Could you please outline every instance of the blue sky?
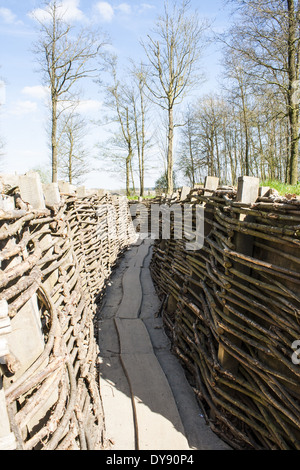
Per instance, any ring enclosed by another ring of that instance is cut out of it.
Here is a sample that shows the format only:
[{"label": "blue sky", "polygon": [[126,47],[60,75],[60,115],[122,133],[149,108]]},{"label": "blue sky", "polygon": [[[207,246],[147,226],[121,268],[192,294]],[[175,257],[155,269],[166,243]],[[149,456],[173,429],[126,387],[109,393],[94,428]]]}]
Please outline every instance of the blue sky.
[{"label": "blue sky", "polygon": [[[47,134],[47,110],[45,104],[45,92],[32,47],[38,37],[37,22],[31,18],[31,12],[41,13],[43,2],[36,0],[0,0],[0,77],[5,83],[5,96],[0,86],[0,100],[5,102],[0,111],[0,134],[5,142],[5,155],[0,171],[8,173],[23,173],[38,166],[46,169],[50,163],[50,153]],[[143,57],[143,52],[139,42],[153,27],[156,18],[163,6],[162,0],[126,1],[118,0],[111,1],[85,0],[63,0],[68,7],[69,20],[75,25],[96,25],[109,35],[111,43],[121,62],[125,64],[128,58],[137,60]],[[224,6],[223,0],[191,0],[192,7],[198,10],[200,16],[214,20],[213,26],[214,30],[223,31],[228,25],[228,12]],[[103,113],[103,96],[98,86],[91,82],[85,84],[80,110],[88,119],[97,120]],[[206,82],[198,92],[200,94],[215,90],[218,86],[220,54],[217,48],[210,46],[206,51],[203,58],[203,65],[206,75]],[[96,169],[88,177],[85,183],[87,187],[96,187],[110,189],[117,189],[125,186],[119,175],[110,175]],[[105,138],[102,128],[93,127],[87,144],[92,154],[97,155],[95,145]],[[152,186],[161,173],[160,161],[147,175],[146,186]]]}]

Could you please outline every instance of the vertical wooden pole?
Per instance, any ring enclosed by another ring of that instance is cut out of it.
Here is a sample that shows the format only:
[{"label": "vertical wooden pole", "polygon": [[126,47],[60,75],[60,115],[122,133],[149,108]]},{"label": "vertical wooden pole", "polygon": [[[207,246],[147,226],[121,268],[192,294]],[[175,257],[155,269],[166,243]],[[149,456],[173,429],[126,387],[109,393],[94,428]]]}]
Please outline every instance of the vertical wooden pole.
[{"label": "vertical wooden pole", "polygon": [[[236,201],[248,204],[254,203],[258,197],[259,191],[259,178],[244,176],[238,179],[237,197]],[[252,256],[253,252],[253,237],[239,232],[236,232],[234,239],[235,250],[239,253]],[[222,345],[219,345],[218,356],[219,361],[223,368],[235,373],[238,371],[238,361],[224,349]],[[251,270],[252,269],[235,261],[233,264],[234,269],[249,275]],[[241,342],[236,336],[227,334],[228,337],[235,345],[240,346]],[[241,214],[239,216],[239,220],[250,220],[249,216]],[[225,304],[224,308],[224,312],[227,315],[231,315]]]}]

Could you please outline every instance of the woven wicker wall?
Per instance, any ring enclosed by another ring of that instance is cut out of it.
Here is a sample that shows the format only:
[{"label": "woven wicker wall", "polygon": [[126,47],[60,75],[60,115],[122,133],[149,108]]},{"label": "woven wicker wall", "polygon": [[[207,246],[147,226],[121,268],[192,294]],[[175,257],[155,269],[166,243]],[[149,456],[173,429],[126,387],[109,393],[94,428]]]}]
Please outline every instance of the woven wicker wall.
[{"label": "woven wicker wall", "polygon": [[[16,192],[18,188],[13,192],[17,208],[9,211],[0,211],[1,272],[0,277],[0,339],[7,349],[1,356],[0,387],[0,420],[7,425],[9,433],[5,434],[4,423],[0,429],[0,447],[5,448],[54,450],[91,449],[102,449],[105,445],[105,439],[102,408],[99,390],[97,361],[98,357],[95,318],[105,283],[120,254],[128,245],[134,236],[126,199],[106,195],[100,198],[96,195],[80,198],[69,196],[62,198],[59,206],[44,210],[20,209],[24,205]],[[5,322],[6,328],[1,328],[1,321]]]},{"label": "woven wicker wall", "polygon": [[[259,197],[253,205],[236,202],[237,192],[233,189],[220,189],[204,197],[204,190],[193,190],[184,203],[205,205],[205,241],[203,249],[194,252],[186,251],[184,240],[157,240],[151,267],[153,277],[164,304],[163,319],[172,339],[174,351],[180,358],[185,366],[207,422],[217,433],[235,449],[300,449],[300,365],[292,362],[293,342],[300,339],[300,200],[292,196],[284,197]],[[251,246],[251,254],[237,250],[242,239],[244,247]]]}]

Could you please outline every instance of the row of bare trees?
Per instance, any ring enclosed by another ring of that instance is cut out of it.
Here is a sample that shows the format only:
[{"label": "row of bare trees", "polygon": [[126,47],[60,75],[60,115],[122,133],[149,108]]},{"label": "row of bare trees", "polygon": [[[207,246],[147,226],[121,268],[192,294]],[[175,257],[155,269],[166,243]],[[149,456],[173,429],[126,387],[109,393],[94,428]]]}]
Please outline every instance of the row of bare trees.
[{"label": "row of bare trees", "polygon": [[299,143],[299,104],[295,96],[295,89],[298,85],[299,75],[300,43],[300,2],[296,0],[235,0],[234,4],[240,7],[239,13],[228,34],[228,45],[235,64],[239,63],[245,78],[245,83],[249,90],[248,95],[252,93],[256,97],[263,95],[268,98],[275,105],[271,119],[278,120],[287,118],[287,132],[288,146],[286,156],[286,181],[293,185],[297,183],[298,177]]},{"label": "row of bare trees", "polygon": [[138,171],[140,195],[144,196],[145,176],[145,165],[146,153],[150,146],[150,141],[148,125],[150,104],[145,93],[145,81],[146,73],[142,64],[136,66],[132,61],[130,67],[127,71],[125,76],[120,72],[118,64],[118,59],[115,55],[107,58],[106,65],[112,82],[106,86],[106,100],[105,102],[107,113],[101,123],[109,126],[110,137],[99,145],[100,150],[107,168],[109,172],[124,173],[126,184],[126,192],[129,197],[132,188],[135,193],[135,179],[136,165]]},{"label": "row of bare trees", "polygon": [[155,105],[165,112],[168,120],[167,133],[166,174],[169,192],[173,192],[174,132],[177,125],[174,119],[175,107],[180,104],[193,85],[198,82],[197,66],[203,43],[202,38],[207,26],[205,22],[200,22],[196,14],[192,15],[189,10],[190,0],[184,0],[178,5],[165,3],[163,13],[157,20],[155,28],[142,45],[146,60],[138,66],[133,64],[126,80],[120,80],[118,73],[117,58],[107,56],[103,34],[85,30],[75,34],[73,28],[64,20],[63,3],[59,0],[47,1],[45,18],[37,18],[40,25],[40,34],[36,50],[44,73],[45,83],[50,88],[51,102],[51,133],[52,181],[57,182],[60,166],[62,169],[61,174],[68,177],[71,182],[75,174],[75,165],[82,173],[84,166],[81,152],[76,154],[74,144],[79,131],[79,124],[75,106],[79,99],[79,84],[84,79],[99,74],[101,60],[108,68],[112,82],[106,87],[108,116],[108,121],[112,126],[113,137],[105,145],[109,161],[107,165],[110,169],[124,170],[125,175],[127,195],[134,184],[134,165],[138,167],[140,194],[144,192],[146,150],[150,148],[151,132],[147,123],[150,105]]},{"label": "row of bare trees", "polygon": [[[217,38],[223,48],[224,78],[220,92],[205,96],[186,107],[183,119],[178,119],[177,109],[181,109],[191,90],[198,88],[202,81],[199,65],[206,41],[205,37],[209,24],[190,9],[190,0],[167,2],[153,29],[141,43],[144,58],[138,65],[131,62],[125,75],[120,72],[117,57],[108,57],[103,34],[98,31],[84,30],[77,32],[65,21],[60,0],[52,0],[47,3],[47,17],[40,19],[40,35],[37,52],[51,96],[51,130],[52,180],[57,181],[59,170],[71,182],[86,171],[86,153],[82,144],[86,129],[76,110],[80,97],[79,86],[83,79],[94,77],[99,81],[100,71],[104,64],[109,73],[110,83],[106,85],[106,107],[108,111],[105,123],[110,125],[111,138],[100,146],[107,170],[123,172],[128,196],[131,188],[135,189],[134,174],[138,174],[140,194],[144,193],[145,172],[153,154],[153,124],[160,110],[166,122],[165,175],[167,192],[172,194],[174,187],[173,177],[176,154],[178,162],[177,166],[191,184],[201,181],[206,173],[219,176],[222,181],[235,184],[237,175],[256,175],[262,178],[276,178],[296,185],[298,178],[299,144],[299,112],[300,2],[293,0],[231,0],[235,11],[235,18],[226,34]],[[180,145],[174,149],[175,135],[180,137]]]},{"label": "row of bare trees", "polygon": [[[113,132],[113,138],[106,142],[106,156],[115,163],[118,171],[118,163],[123,162],[125,173],[127,196],[131,188],[135,189],[133,166],[137,162],[139,179],[140,195],[144,195],[145,157],[148,162],[151,157],[151,149],[157,141],[153,136],[158,119],[159,110],[166,122],[165,175],[168,193],[172,193],[174,188],[173,172],[174,168],[174,140],[175,130],[180,124],[176,122],[175,115],[176,108],[181,104],[191,89],[201,81],[198,66],[204,43],[204,33],[207,28],[207,21],[200,21],[196,13],[190,11],[190,0],[184,0],[179,4],[165,2],[162,14],[158,18],[152,31],[141,44],[145,59],[137,66],[132,64],[125,80],[123,72],[121,81],[119,77],[116,57],[109,62],[110,75],[113,79],[113,83],[107,87],[108,100],[107,104],[111,112],[111,119],[116,123],[116,128]],[[152,126],[148,123],[152,118]]]},{"label": "row of bare trees", "polygon": [[299,76],[300,40],[300,2],[289,0],[231,0],[236,10],[235,19],[229,31],[219,39],[223,46],[224,67],[221,93],[203,97],[188,111],[187,126],[181,134],[181,156],[179,166],[190,183],[203,180],[203,175],[208,173],[219,176],[222,181],[235,184],[237,175],[241,174],[258,176],[264,179],[276,179],[293,185],[297,184],[299,159]]},{"label": "row of bare trees", "polygon": [[191,107],[189,107],[185,115],[186,125],[181,131],[177,168],[183,175],[187,183],[192,186],[197,183],[203,182],[206,174],[218,176],[223,183],[236,185],[239,175],[259,176],[262,180],[274,180],[287,181],[289,169],[287,156],[289,151],[288,130],[288,119],[272,119],[275,103],[265,98],[260,100],[250,102],[244,108],[242,97],[238,98],[229,93],[220,95],[210,94],[203,97]]}]

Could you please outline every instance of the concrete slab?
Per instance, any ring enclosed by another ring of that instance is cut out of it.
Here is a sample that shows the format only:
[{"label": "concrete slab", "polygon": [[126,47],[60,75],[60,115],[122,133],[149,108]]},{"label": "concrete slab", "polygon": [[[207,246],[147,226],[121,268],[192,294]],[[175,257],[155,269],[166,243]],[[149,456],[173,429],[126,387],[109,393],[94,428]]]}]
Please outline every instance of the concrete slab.
[{"label": "concrete slab", "polygon": [[125,354],[122,358],[127,374],[130,379],[131,386],[134,397],[137,421],[138,425],[138,436],[139,450],[188,450],[189,446],[184,434],[184,430],[173,395],[168,382],[154,354]]},{"label": "concrete slab", "polygon": [[185,186],[181,188],[180,199],[182,201],[186,200],[186,199],[189,194],[191,190],[191,188],[189,187],[185,187]]},{"label": "concrete slab", "polygon": [[149,247],[150,249],[149,243],[144,242],[139,248],[135,256],[132,261],[133,262],[133,266],[136,267],[140,268],[143,267],[145,258],[146,258],[149,252]]},{"label": "concrete slab", "polygon": [[104,358],[114,356],[119,356],[120,350],[118,333],[116,329],[115,322],[114,318],[110,319],[106,319],[99,322],[99,329],[98,327],[99,335],[99,346],[101,357]]},{"label": "concrete slab", "polygon": [[115,317],[124,318],[138,318],[140,311],[142,299],[142,293],[140,281],[140,267],[133,266],[128,268],[124,273],[123,282],[123,297]]},{"label": "concrete slab", "polygon": [[39,174],[34,172],[30,172],[25,175],[19,176],[19,185],[21,197],[24,202],[28,203],[35,209],[41,209],[41,210],[45,209],[45,202],[41,180]]},{"label": "concrete slab", "polygon": [[128,354],[153,354],[153,349],[152,345],[147,329],[142,320],[138,319],[124,319],[116,318],[115,323],[118,331],[120,346],[120,351],[121,355]]},{"label": "concrete slab", "polygon": [[213,193],[210,192],[213,191],[217,190],[219,183],[219,178],[217,177],[210,176],[206,176],[205,181],[204,188],[211,191],[205,191],[204,194],[205,196],[209,196]]},{"label": "concrete slab", "polygon": [[176,357],[168,351],[158,349],[155,352],[161,367],[167,378],[175,398],[177,407],[184,427],[185,433],[189,443],[190,448],[196,450],[230,450],[229,446],[217,437],[206,423],[198,404],[194,393],[188,382],[184,372]]},{"label": "concrete slab", "polygon": [[171,344],[164,330],[162,318],[156,315],[159,310],[160,302],[156,294],[149,269],[152,240],[146,239],[138,242],[127,251],[120,266],[120,271],[115,272],[101,316],[99,324],[99,341],[101,361],[100,372],[100,385],[105,417],[107,437],[115,442],[113,449],[126,450],[178,450],[199,449],[222,450],[228,447],[210,430],[202,416],[193,391],[188,383],[183,370],[177,358],[170,352]]},{"label": "concrete slab", "polygon": [[35,293],[32,298],[22,307],[11,321],[12,332],[9,334],[7,339],[10,352],[20,361],[20,367],[14,376],[10,378],[5,378],[5,388],[11,383],[17,381],[24,373],[36,360],[44,350],[45,346],[38,306],[38,301]]},{"label": "concrete slab", "polygon": [[162,319],[161,317],[159,318],[148,317],[143,319],[143,321],[147,329],[148,333],[150,337],[153,348],[155,355],[159,351],[163,350],[169,353],[171,349],[171,345],[170,341],[165,332]]},{"label": "concrete slab", "polygon": [[112,450],[136,450],[136,440],[134,419],[132,398],[130,388],[119,357],[108,357],[101,360],[100,369],[100,388],[103,407],[105,419],[106,437],[112,445]]},{"label": "concrete slab", "polygon": [[58,184],[59,183],[50,183],[48,184],[43,184],[43,189],[45,200],[46,206],[52,206],[59,205],[61,200],[60,195]]}]

